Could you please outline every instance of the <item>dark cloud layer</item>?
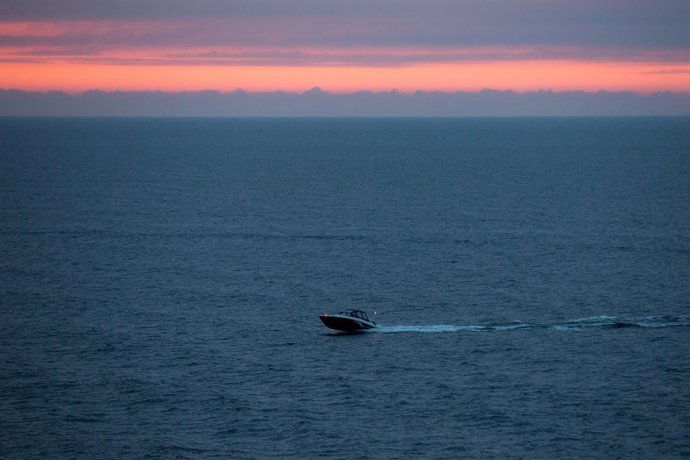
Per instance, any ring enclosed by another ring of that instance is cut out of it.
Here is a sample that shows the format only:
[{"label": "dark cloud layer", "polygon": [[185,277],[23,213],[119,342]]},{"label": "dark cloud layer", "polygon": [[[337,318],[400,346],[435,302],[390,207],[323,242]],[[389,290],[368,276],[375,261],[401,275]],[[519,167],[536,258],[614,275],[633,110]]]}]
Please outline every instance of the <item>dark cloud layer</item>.
[{"label": "dark cloud layer", "polygon": [[[690,46],[690,2],[686,0],[443,0],[214,0],[3,0],[0,4],[0,17],[4,21],[64,21],[87,20],[110,21],[180,21],[211,20],[226,24],[227,30],[199,30],[196,35],[187,33],[180,36],[186,40],[211,40],[214,35],[227,42],[243,44],[270,44],[360,46],[401,45],[436,46],[537,45],[591,46],[621,46],[633,48],[650,48],[661,47],[684,48]],[[250,28],[231,33],[242,24],[251,24]]]},{"label": "dark cloud layer", "polygon": [[341,94],[325,92],[316,88],[304,93],[273,92],[269,93],[249,93],[242,91],[227,93],[212,91],[177,93],[155,92],[112,92],[92,91],[78,95],[71,95],[60,92],[41,93],[7,90],[0,90],[0,116],[148,116],[283,117],[327,116],[344,117],[399,116],[448,117],[515,116],[690,116],[690,94],[658,93],[643,95],[626,92],[559,92],[543,91],[526,93],[486,90],[478,92],[419,92],[408,94],[394,92],[360,92]]}]

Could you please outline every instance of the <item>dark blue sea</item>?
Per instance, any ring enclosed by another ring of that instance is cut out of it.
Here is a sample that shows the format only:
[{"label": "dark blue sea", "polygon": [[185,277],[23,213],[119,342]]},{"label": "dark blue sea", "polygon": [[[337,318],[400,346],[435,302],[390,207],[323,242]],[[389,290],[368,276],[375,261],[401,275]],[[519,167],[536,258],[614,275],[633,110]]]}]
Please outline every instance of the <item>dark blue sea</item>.
[{"label": "dark blue sea", "polygon": [[[4,119],[0,119],[0,459],[50,458],[116,459],[131,458],[335,459],[426,458],[678,458],[690,456],[690,118],[403,119]],[[341,334],[323,327],[318,315],[348,307],[374,312],[379,329],[359,334]]]}]

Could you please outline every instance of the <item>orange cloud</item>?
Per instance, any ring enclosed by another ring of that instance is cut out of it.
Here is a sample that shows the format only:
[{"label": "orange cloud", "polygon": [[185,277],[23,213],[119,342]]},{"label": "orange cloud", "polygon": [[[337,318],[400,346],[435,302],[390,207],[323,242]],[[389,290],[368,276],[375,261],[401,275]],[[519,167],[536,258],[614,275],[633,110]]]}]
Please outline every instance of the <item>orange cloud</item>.
[{"label": "orange cloud", "polygon": [[0,64],[0,87],[40,91],[57,90],[80,92],[93,89],[108,90],[147,90],[180,91],[214,90],[229,91],[240,89],[251,91],[303,91],[315,86],[336,92],[348,92],[362,90],[382,91],[395,89],[406,92],[418,90],[473,91],[485,88],[520,91],[551,90],[561,91],[570,90],[596,91],[600,90],[629,91],[645,93],[660,91],[690,92],[690,64],[666,63],[541,60],[501,60],[390,66],[384,67],[341,65],[330,66],[244,65],[111,65],[99,63],[59,61],[49,63],[7,62]]}]

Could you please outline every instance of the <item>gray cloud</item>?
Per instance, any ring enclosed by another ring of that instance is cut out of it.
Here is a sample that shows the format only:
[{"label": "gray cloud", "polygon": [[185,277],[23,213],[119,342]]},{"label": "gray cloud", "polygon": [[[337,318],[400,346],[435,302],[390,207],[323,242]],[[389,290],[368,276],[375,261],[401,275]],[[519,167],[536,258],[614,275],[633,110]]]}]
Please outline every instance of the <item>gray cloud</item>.
[{"label": "gray cloud", "polygon": [[[44,48],[34,48],[20,56],[6,57],[2,62],[41,63],[47,60],[68,58],[71,63],[118,65],[176,65],[193,66],[197,65],[212,66],[316,66],[329,67],[346,66],[375,67],[379,68],[440,63],[455,63],[465,61],[483,61],[559,59],[566,55],[572,59],[602,60],[615,59],[626,53],[625,49],[566,49],[547,47],[531,47],[507,52],[503,49],[486,48],[459,50],[454,49],[408,50],[403,54],[390,53],[388,49],[376,50],[340,50],[336,54],[332,50],[268,49],[228,51],[225,50],[195,51],[160,50],[156,55],[132,56],[107,55],[110,48],[119,49],[110,45],[96,46],[92,43],[62,44],[46,43]],[[684,55],[671,52],[660,54],[627,56],[628,61],[658,62],[663,63],[682,60]],[[669,69],[645,72],[651,75],[680,74],[689,73],[683,70]]]},{"label": "gray cloud", "polygon": [[60,20],[95,20],[108,21],[129,20],[178,21],[213,20],[217,27],[210,30],[198,29],[193,33],[183,27],[179,34],[166,36],[165,40],[212,44],[222,40],[227,44],[264,44],[362,46],[399,45],[460,46],[514,45],[609,46],[645,49],[659,47],[687,48],[690,44],[690,3],[686,0],[529,0],[518,1],[502,0],[237,0],[230,1],[209,0],[4,0],[0,5],[0,17],[5,21]]},{"label": "gray cloud", "polygon": [[315,88],[304,93],[273,92],[269,93],[249,93],[242,91],[227,93],[211,91],[177,93],[155,92],[113,92],[91,91],[77,96],[58,92],[43,93],[7,90],[0,90],[0,116],[215,116],[220,117],[293,116],[423,116],[427,117],[442,116],[630,116],[690,116],[690,94],[658,93],[643,95],[626,92],[561,92],[543,91],[523,93],[488,90],[477,92],[418,92],[407,94],[396,92],[372,92],[366,91],[343,94],[328,93]]}]

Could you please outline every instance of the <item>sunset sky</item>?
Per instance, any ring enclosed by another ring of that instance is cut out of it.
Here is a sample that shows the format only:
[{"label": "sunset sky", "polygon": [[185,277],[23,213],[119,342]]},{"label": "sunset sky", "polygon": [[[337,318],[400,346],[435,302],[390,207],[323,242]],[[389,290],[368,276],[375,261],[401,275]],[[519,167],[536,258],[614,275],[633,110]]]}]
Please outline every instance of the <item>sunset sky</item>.
[{"label": "sunset sky", "polygon": [[304,91],[317,86],[331,92],[372,91],[477,91],[485,88],[520,91],[574,91],[690,92],[690,0],[206,0],[3,0],[0,4],[0,88],[33,91],[58,90],[77,93],[92,89],[129,91],[136,90],[191,91],[203,90]]}]

